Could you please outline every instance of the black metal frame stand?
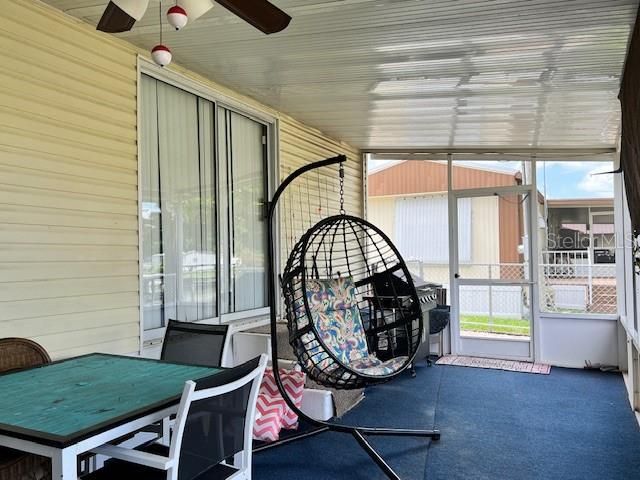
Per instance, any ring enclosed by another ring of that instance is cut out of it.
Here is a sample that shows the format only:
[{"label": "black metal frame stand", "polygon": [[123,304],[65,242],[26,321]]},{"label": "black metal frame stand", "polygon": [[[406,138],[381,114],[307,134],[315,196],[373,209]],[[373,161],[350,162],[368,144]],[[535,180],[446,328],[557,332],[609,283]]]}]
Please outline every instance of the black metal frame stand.
[{"label": "black metal frame stand", "polygon": [[276,277],[274,261],[276,257],[273,222],[278,201],[284,191],[294,179],[311,170],[345,162],[346,155],[338,155],[338,156],[306,165],[295,171],[287,177],[277,189],[269,206],[268,213],[268,236],[269,254],[267,259],[268,265],[268,290],[270,310],[272,363],[276,384],[283,398],[290,408],[302,419],[314,426],[312,430],[286,438],[281,441],[257,447],[254,451],[260,451],[325,432],[330,431],[349,434],[353,436],[358,443],[385,474],[390,480],[401,480],[400,478],[366,439],[364,435],[375,436],[404,436],[429,438],[436,441],[440,438],[440,430],[421,430],[382,428],[351,426],[326,422],[313,419],[304,414],[295,404],[287,394],[279,375],[277,333],[277,320],[276,307],[277,303],[276,290]]}]

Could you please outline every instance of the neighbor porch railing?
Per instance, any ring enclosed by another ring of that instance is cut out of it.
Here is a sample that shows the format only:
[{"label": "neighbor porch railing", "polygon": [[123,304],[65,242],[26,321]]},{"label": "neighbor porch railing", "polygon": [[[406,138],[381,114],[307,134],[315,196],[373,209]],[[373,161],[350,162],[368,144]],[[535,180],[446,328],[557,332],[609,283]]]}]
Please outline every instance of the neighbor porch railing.
[{"label": "neighbor porch railing", "polygon": [[[548,313],[569,314],[613,314],[617,313],[616,278],[615,264],[593,264],[590,251],[542,251],[539,266],[539,294],[541,311]],[[491,285],[462,285],[460,289],[460,313],[465,329],[519,335],[526,334],[528,327],[530,288],[526,286]],[[498,279],[524,279],[529,267],[526,263],[468,263],[460,265],[461,278]],[[449,290],[449,264],[434,264],[410,259],[406,264],[413,273],[428,281],[441,283]]]},{"label": "neighbor porch railing", "polygon": [[615,264],[598,264],[594,262],[592,250],[551,250],[541,252],[540,273],[542,310],[547,312],[570,313],[615,314],[617,310],[616,277],[616,271]]}]

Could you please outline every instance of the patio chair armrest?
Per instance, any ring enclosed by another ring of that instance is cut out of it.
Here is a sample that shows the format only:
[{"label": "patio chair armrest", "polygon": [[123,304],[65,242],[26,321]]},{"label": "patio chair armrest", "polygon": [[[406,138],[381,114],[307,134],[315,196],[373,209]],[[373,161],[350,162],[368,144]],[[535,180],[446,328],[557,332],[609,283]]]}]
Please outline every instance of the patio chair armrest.
[{"label": "patio chair armrest", "polygon": [[175,462],[167,457],[142,451],[107,444],[91,450],[91,453],[103,455],[116,459],[167,471],[171,466]]}]

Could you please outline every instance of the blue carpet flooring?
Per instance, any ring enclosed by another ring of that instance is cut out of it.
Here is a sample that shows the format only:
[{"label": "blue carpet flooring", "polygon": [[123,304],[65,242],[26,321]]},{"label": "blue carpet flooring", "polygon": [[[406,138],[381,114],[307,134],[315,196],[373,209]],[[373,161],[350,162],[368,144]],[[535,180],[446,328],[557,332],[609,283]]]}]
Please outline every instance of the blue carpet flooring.
[{"label": "blue carpet flooring", "polygon": [[[440,428],[442,440],[430,444],[429,440],[382,437],[369,437],[370,441],[404,480],[467,480],[553,480],[640,480],[640,429],[629,406],[622,377],[618,374],[554,368],[548,376],[449,366],[418,367],[417,378],[413,379],[407,374],[387,384],[368,389],[365,400],[345,416],[344,423],[386,427]],[[254,479],[259,480],[376,480],[385,478],[351,436],[335,433],[324,434],[256,454],[254,458]]]}]

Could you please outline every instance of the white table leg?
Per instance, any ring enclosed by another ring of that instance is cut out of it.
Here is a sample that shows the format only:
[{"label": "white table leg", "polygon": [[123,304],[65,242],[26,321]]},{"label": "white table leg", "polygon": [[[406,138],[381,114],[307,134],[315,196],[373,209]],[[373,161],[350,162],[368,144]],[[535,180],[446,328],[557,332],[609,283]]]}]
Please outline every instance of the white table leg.
[{"label": "white table leg", "polygon": [[58,450],[52,457],[52,480],[78,480],[77,471],[77,457],[75,449],[71,448],[65,448],[67,449]]},{"label": "white table leg", "polygon": [[161,436],[160,443],[165,446],[170,446],[171,436],[171,422],[170,417],[165,417],[161,422]]}]

